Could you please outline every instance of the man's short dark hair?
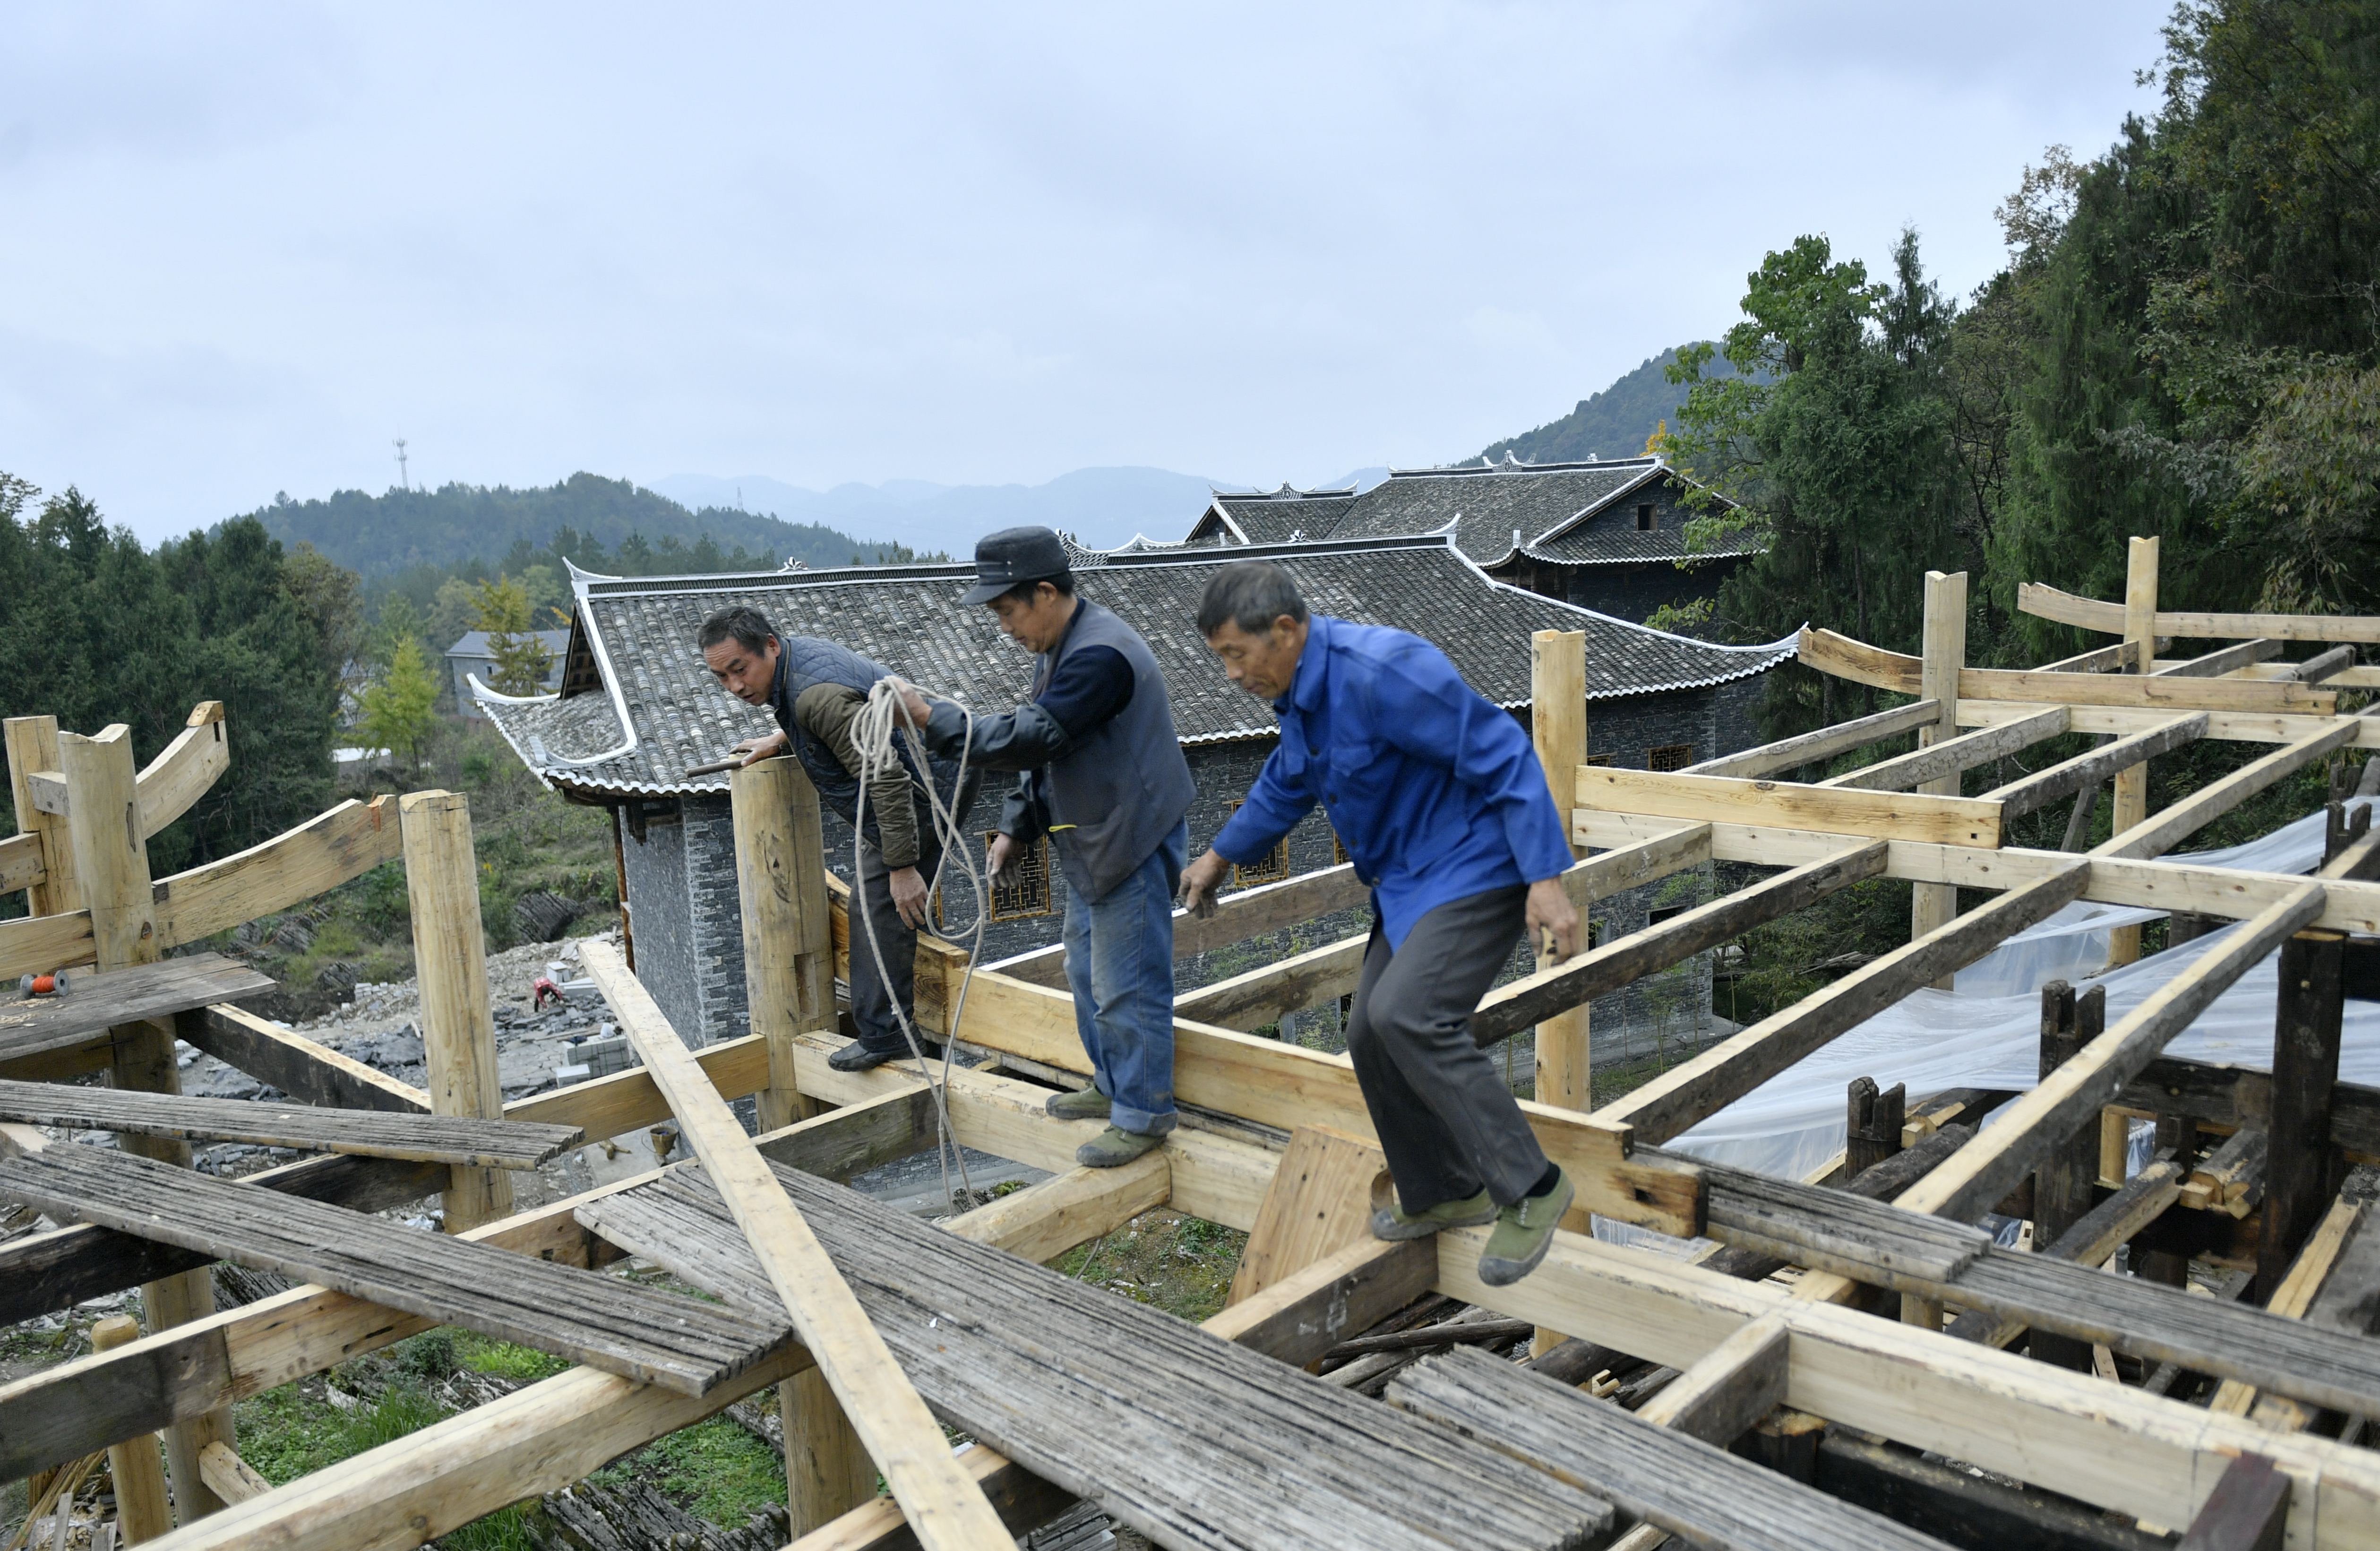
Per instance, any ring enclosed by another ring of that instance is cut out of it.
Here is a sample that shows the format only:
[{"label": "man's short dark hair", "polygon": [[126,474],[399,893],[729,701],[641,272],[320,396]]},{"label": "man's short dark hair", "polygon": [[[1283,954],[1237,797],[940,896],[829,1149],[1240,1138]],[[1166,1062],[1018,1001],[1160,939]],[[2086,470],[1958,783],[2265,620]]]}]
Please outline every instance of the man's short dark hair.
[{"label": "man's short dark hair", "polygon": [[1281,616],[1302,623],[1308,617],[1308,609],[1285,568],[1270,562],[1252,561],[1229,564],[1214,576],[1206,588],[1196,618],[1202,636],[1212,638],[1227,620],[1249,635],[1269,634]]},{"label": "man's short dark hair", "polygon": [[1050,584],[1061,596],[1072,596],[1075,592],[1075,580],[1070,572],[1062,572],[1055,575],[1022,581],[1009,588],[999,596],[1013,599],[1026,606],[1032,605],[1038,595],[1038,589],[1044,580]]},{"label": "man's short dark hair", "polygon": [[775,631],[767,617],[756,609],[746,605],[735,605],[715,612],[703,622],[698,636],[698,649],[705,652],[732,639],[746,650],[757,655],[764,653],[775,637]]}]

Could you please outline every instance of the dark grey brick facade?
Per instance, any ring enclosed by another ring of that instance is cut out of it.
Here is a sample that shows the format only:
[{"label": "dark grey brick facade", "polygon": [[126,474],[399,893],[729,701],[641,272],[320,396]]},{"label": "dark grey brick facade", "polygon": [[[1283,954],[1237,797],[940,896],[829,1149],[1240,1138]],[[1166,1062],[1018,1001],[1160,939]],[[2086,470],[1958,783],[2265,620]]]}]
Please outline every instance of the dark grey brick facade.
[{"label": "dark grey brick facade", "polygon": [[730,801],[722,796],[698,796],[635,804],[622,841],[637,971],[682,1038],[698,1046],[737,1037],[750,1032]]}]

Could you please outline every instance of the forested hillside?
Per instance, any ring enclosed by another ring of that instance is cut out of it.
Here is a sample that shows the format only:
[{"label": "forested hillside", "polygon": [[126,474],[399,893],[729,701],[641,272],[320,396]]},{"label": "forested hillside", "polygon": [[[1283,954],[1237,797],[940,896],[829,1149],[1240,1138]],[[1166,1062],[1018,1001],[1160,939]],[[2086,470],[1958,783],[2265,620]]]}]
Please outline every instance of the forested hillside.
[{"label": "forested hillside", "polygon": [[[1688,390],[1671,378],[1669,370],[1690,347],[1677,347],[1651,358],[1602,390],[1579,402],[1571,413],[1526,433],[1490,445],[1480,456],[1500,462],[1508,451],[1524,461],[1546,462],[1641,456],[1650,438],[1666,424],[1674,424]],[[1715,357],[1707,368],[1712,377],[1733,373],[1733,364],[1724,357]]]}]

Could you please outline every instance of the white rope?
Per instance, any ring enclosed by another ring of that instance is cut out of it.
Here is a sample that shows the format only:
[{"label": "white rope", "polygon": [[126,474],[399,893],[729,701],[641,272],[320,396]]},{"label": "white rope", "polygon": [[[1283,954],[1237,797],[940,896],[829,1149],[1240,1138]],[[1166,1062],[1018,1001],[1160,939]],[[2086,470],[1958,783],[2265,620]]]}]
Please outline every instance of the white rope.
[{"label": "white rope", "polygon": [[924,1053],[920,1040],[897,995],[889,996],[896,1020],[932,1096],[938,1122],[937,1150],[945,1197],[954,1213],[961,1210],[951,1191],[951,1163],[955,1157],[961,1188],[974,1201],[964,1154],[948,1114],[947,1091],[965,1002],[975,965],[980,958],[987,918],[984,875],[974,855],[971,838],[959,829],[961,815],[952,809],[965,785],[966,761],[972,751],[972,711],[956,702],[966,724],[955,785],[948,803],[934,781],[920,729],[908,715],[902,693],[913,687],[894,675],[876,682],[851,727],[851,736],[861,763],[855,827],[854,892],[866,938],[880,977],[886,975],[861,866],[868,783],[892,774],[911,777],[895,750],[895,736],[905,739],[922,779],[909,784],[926,787],[929,821],[940,842],[941,858],[934,877],[927,880],[929,902],[954,857],[969,883],[976,909],[974,936],[957,995],[951,1008],[939,1081]]}]

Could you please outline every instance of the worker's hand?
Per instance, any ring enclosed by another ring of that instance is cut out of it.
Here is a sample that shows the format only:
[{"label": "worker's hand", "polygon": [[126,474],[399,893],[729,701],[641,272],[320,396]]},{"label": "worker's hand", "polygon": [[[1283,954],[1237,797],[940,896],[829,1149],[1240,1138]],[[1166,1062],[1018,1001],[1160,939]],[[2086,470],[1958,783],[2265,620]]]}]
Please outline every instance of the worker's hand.
[{"label": "worker's hand", "polygon": [[[1559,877],[1542,879],[1529,885],[1526,907],[1526,927],[1531,946],[1558,964],[1579,951],[1579,918]],[[1553,940],[1550,950],[1546,946],[1548,933]]]},{"label": "worker's hand", "polygon": [[789,748],[789,740],[785,733],[781,729],[767,735],[745,739],[729,750],[731,756],[740,757],[742,765],[747,767],[762,760],[786,752]]},{"label": "worker's hand", "polygon": [[892,870],[889,873],[890,891],[896,910],[904,922],[914,930],[923,929],[927,925],[929,891],[927,885],[918,868],[912,865]]},{"label": "worker's hand", "polygon": [[1199,920],[1211,917],[1219,908],[1213,895],[1227,874],[1231,862],[1210,848],[1185,868],[1182,875],[1177,904]]},{"label": "worker's hand", "polygon": [[1019,849],[1018,842],[1005,832],[994,835],[988,847],[988,870],[990,876],[997,877],[1011,862]]},{"label": "worker's hand", "polygon": [[923,696],[912,687],[904,686],[900,691],[900,698],[907,717],[921,733],[930,717],[930,705]]}]

